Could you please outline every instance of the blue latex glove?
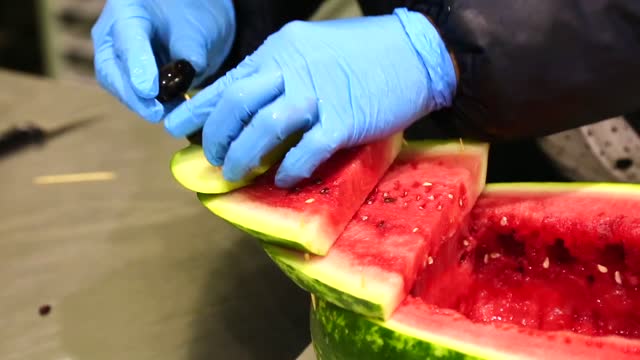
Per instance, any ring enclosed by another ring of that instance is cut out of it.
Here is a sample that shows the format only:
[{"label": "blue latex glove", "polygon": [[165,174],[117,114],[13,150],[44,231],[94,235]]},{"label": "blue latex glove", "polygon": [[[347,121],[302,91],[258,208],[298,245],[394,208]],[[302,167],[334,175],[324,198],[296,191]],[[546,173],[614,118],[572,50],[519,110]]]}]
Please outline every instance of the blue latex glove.
[{"label": "blue latex glove", "polygon": [[229,53],[235,34],[235,16],[232,0],[108,0],[98,20],[91,30],[95,53],[94,63],[97,79],[100,84],[129,108],[145,119],[154,122],[160,121],[166,113],[166,109],[155,99],[159,90],[158,68],[166,63],[179,59],[186,59],[193,65],[197,74],[194,84],[215,72]]},{"label": "blue latex glove", "polygon": [[437,31],[425,16],[399,8],[392,15],[320,22],[292,22],[272,36],[253,54],[231,71],[195,96],[192,100],[183,103],[167,116],[164,127],[173,135],[181,138],[203,126],[203,145],[206,157],[214,165],[223,167],[223,174],[227,180],[236,181],[259,163],[261,157],[293,132],[304,131],[301,141],[287,153],[277,172],[276,186],[288,187],[311,175],[315,169],[338,149],[363,144],[403,130],[423,115],[451,104],[457,81],[453,62]]}]

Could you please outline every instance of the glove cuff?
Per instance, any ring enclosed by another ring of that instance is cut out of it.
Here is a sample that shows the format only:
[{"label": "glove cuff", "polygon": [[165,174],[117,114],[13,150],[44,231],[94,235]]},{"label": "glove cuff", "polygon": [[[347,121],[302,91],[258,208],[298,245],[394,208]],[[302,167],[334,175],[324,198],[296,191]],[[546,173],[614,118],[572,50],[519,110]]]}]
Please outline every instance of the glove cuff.
[{"label": "glove cuff", "polygon": [[432,99],[431,103],[433,108],[429,111],[437,110],[451,105],[455,95],[457,84],[457,77],[454,62],[445,44],[435,26],[422,14],[418,12],[411,11],[405,8],[398,8],[392,13],[398,18],[425,68],[428,78],[428,85]]}]

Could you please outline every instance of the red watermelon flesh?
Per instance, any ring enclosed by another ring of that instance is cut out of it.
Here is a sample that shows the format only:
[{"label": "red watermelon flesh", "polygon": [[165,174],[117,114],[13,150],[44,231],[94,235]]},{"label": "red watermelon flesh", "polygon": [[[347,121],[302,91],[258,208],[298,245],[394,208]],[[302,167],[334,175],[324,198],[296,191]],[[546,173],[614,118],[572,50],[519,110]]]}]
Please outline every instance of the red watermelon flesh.
[{"label": "red watermelon flesh", "polygon": [[439,245],[452,237],[455,233],[457,224],[469,211],[480,191],[477,179],[483,178],[483,159],[475,154],[432,154],[425,152],[422,156],[412,155],[397,159],[381,181],[367,199],[345,231],[330,250],[329,255],[348,257],[351,266],[368,268],[377,268],[386,272],[400,275],[403,280],[405,293],[410,290],[418,272],[426,266],[429,258],[438,249]]},{"label": "red watermelon flesh", "polygon": [[[589,342],[595,346],[605,346],[605,340],[556,336],[555,331],[598,337],[612,335],[635,339],[640,337],[640,223],[638,199],[610,191],[572,191],[570,187],[559,190],[552,187],[519,191],[512,186],[506,187],[495,186],[493,191],[488,191],[480,197],[470,215],[469,233],[441,247],[441,256],[435,259],[433,266],[422,273],[413,290],[413,295],[428,304],[457,311],[473,323],[485,323],[497,326],[511,325],[520,327],[527,333],[561,340]],[[495,333],[492,341],[498,341]]]}]

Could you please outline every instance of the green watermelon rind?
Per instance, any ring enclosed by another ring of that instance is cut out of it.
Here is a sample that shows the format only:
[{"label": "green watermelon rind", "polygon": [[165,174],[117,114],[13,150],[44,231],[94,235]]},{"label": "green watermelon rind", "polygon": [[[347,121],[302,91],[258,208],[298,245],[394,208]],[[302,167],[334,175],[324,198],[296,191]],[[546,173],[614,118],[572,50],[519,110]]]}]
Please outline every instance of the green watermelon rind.
[{"label": "green watermelon rind", "polygon": [[[262,246],[268,255],[291,280],[303,289],[319,296],[343,307],[373,318],[386,319],[390,317],[395,305],[400,302],[402,298],[390,297],[389,294],[394,292],[403,280],[399,277],[389,278],[390,274],[383,274],[391,284],[377,284],[369,280],[370,276],[376,278],[376,269],[367,269],[357,274],[346,275],[344,271],[350,265],[342,263],[318,263],[305,259],[304,254],[286,246],[279,246],[263,242]],[[488,144],[479,142],[467,142],[463,149],[458,141],[434,140],[406,143],[397,158],[416,154],[433,156],[444,155],[453,155],[461,153],[468,155],[476,154],[483,159],[481,171],[478,175],[478,193],[482,191],[486,178],[488,151]],[[383,303],[372,299],[385,299],[389,303]],[[362,282],[366,282],[366,286],[362,286]]]},{"label": "green watermelon rind", "polygon": [[322,298],[316,298],[312,305],[310,313],[310,327],[314,350],[318,360],[357,359],[402,359],[409,360],[440,359],[495,359],[495,356],[484,356],[478,353],[479,349],[456,349],[452,345],[443,343],[438,339],[429,337],[429,335],[406,327],[391,320],[384,322],[380,320],[370,318],[342,308]]},{"label": "green watermelon rind", "polygon": [[[265,244],[275,244],[273,245],[281,246],[285,248],[303,252],[309,251],[310,247],[305,246],[297,242],[291,241],[255,230],[236,223],[224,219],[228,222],[242,231],[260,240]],[[200,202],[206,202],[211,194],[204,194],[198,193],[197,195]]]},{"label": "green watermelon rind", "polygon": [[353,282],[345,281],[345,277],[332,277],[327,275],[329,271],[323,273],[322,269],[329,270],[322,266],[315,271],[310,271],[308,266],[306,266],[304,258],[302,254],[280,247],[262,243],[263,248],[268,255],[285,274],[296,284],[301,288],[311,293],[316,294],[330,301],[343,307],[374,318],[387,318],[391,313],[384,310],[387,308],[378,303],[366,299],[373,298],[373,294],[365,288],[354,287]]}]

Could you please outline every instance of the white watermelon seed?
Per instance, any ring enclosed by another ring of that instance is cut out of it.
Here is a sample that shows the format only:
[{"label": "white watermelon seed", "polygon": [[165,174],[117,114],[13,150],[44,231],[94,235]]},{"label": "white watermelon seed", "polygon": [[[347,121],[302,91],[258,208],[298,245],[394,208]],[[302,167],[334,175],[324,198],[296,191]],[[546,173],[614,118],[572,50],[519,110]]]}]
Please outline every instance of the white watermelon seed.
[{"label": "white watermelon seed", "polygon": [[463,239],[463,245],[466,247],[470,245],[469,241],[465,239],[464,241]]},{"label": "white watermelon seed", "polygon": [[427,258],[427,263],[430,265],[434,263],[434,259],[430,256]]},{"label": "white watermelon seed", "polygon": [[607,267],[603,266],[604,265],[597,264],[597,266],[598,270],[602,273],[607,273],[608,271]]},{"label": "white watermelon seed", "polygon": [[387,198],[389,194],[386,192],[384,194],[383,192],[383,197],[386,198]]},{"label": "white watermelon seed", "polygon": [[484,259],[483,259],[485,264],[488,264],[489,260],[489,258],[488,254],[486,254],[484,255]]},{"label": "white watermelon seed", "polygon": [[366,216],[363,216],[361,217],[362,221],[366,221],[368,218],[368,216],[364,215]]},{"label": "white watermelon seed", "polygon": [[430,195],[426,197],[428,198],[426,199],[430,200],[434,200],[436,198],[432,195]]},{"label": "white watermelon seed", "polygon": [[309,204],[314,202],[315,200],[314,198],[310,198],[306,200],[305,203]]},{"label": "white watermelon seed", "polygon": [[412,232],[415,233],[419,231],[419,229],[420,228],[416,227],[414,228],[413,228]]},{"label": "white watermelon seed", "polygon": [[463,201],[461,198],[459,201],[459,206],[462,207],[463,207],[464,203],[463,205]]},{"label": "white watermelon seed", "polygon": [[426,187],[434,185],[432,183],[428,182],[424,182],[422,185]]},{"label": "white watermelon seed", "polygon": [[503,226],[507,226],[508,224],[508,220],[506,216],[503,216],[500,221],[500,225]]},{"label": "white watermelon seed", "polygon": [[424,207],[422,206],[417,207],[421,210],[424,210]]},{"label": "white watermelon seed", "polygon": [[443,209],[442,205],[440,205],[442,204],[438,205],[437,210],[440,211]]},{"label": "white watermelon seed", "polygon": [[615,271],[614,276],[615,280],[617,284],[622,285],[622,280],[621,275],[619,271]]},{"label": "white watermelon seed", "polygon": [[499,258],[501,255],[499,253],[493,252],[495,253],[491,253],[490,256],[493,259]]},{"label": "white watermelon seed", "polygon": [[546,257],[542,265],[544,269],[548,269],[550,265],[550,262],[549,257]]},{"label": "white watermelon seed", "polygon": [[453,194],[449,194],[447,195],[449,199],[453,199],[454,197],[454,195]]}]

